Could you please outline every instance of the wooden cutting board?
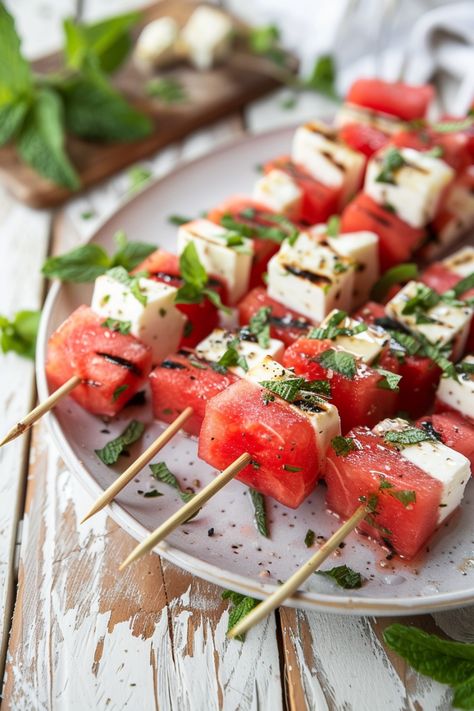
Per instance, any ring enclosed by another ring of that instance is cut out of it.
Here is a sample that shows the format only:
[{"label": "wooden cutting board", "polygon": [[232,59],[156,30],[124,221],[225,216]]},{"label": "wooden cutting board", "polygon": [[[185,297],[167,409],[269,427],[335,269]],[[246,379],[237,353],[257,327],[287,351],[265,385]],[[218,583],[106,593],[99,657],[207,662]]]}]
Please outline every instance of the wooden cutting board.
[{"label": "wooden cutting board", "polygon": [[[108,144],[86,141],[71,137],[67,141],[68,152],[79,174],[83,190],[127,166],[152,154],[158,150],[203,126],[234,112],[278,86],[278,81],[271,75],[272,67],[269,61],[239,49],[226,63],[207,71],[199,72],[184,63],[154,75],[176,78],[184,87],[188,98],[185,102],[168,105],[146,96],[145,87],[151,76],[138,72],[130,58],[114,77],[114,83],[135,106],[151,117],[154,130],[147,138],[129,143],[114,143]],[[18,158],[14,145],[0,148],[0,180],[15,197],[33,207],[43,208],[59,205],[73,195],[69,190],[58,186],[40,176]],[[160,16],[168,15],[174,17],[181,26],[196,7],[196,3],[185,0],[165,0],[144,10],[141,26]],[[35,62],[35,68],[43,72],[57,69],[61,64],[61,54],[57,53]],[[243,27],[237,20],[235,25]]]}]

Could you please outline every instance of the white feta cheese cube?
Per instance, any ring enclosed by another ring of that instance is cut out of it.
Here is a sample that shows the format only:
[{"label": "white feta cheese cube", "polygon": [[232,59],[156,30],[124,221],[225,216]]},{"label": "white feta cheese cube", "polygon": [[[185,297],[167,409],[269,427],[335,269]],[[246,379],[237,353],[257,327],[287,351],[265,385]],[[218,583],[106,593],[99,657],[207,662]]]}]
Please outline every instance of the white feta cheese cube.
[{"label": "white feta cheese cube", "polygon": [[[276,339],[269,339],[268,347],[262,348],[251,335],[244,330],[240,332],[228,331],[219,328],[213,330],[211,334],[200,342],[196,347],[196,354],[201,358],[214,363],[218,362],[227,350],[231,343],[237,339],[239,340],[234,347],[240,356],[244,358],[249,369],[253,368],[259,364],[268,356],[278,361],[282,358],[284,349],[284,343]],[[229,366],[229,370],[240,377],[244,377],[246,371],[241,366]]]},{"label": "white feta cheese cube", "polygon": [[338,129],[348,124],[358,123],[371,126],[387,134],[394,134],[404,129],[406,125],[403,121],[396,117],[350,103],[346,101],[340,108],[336,115],[335,124]]},{"label": "white feta cheese cube", "polygon": [[[307,391],[301,390],[293,403],[289,403],[290,408],[309,421],[315,433],[316,442],[321,464],[325,461],[328,447],[332,439],[341,433],[339,413],[336,407],[319,398],[311,408],[307,407],[313,395]],[[296,377],[293,371],[285,368],[268,356],[245,374],[245,378],[257,385],[264,381],[278,381],[292,379]]]},{"label": "white feta cheese cube", "polygon": [[[406,326],[412,332],[422,334],[430,343],[440,346],[450,344],[452,348],[452,358],[456,361],[462,354],[466,343],[473,311],[468,305],[459,306],[440,301],[437,305],[423,312],[421,320],[416,313],[407,314],[403,312],[408,301],[416,297],[426,291],[427,287],[419,282],[410,281],[387,303],[386,308],[387,314]],[[430,320],[424,323],[425,318]]]},{"label": "white feta cheese cube", "polygon": [[341,208],[355,194],[361,185],[365,163],[365,156],[361,153],[350,148],[339,139],[335,130],[320,122],[313,121],[297,128],[294,136],[292,150],[292,159],[295,163],[300,164],[317,180],[326,185],[340,188],[341,192],[340,203]]},{"label": "white feta cheese cube", "polygon": [[470,276],[474,271],[474,247],[466,246],[444,260],[443,259],[443,264],[448,270],[453,272],[463,278]]},{"label": "white feta cheese cube", "polygon": [[197,219],[180,227],[178,231],[177,246],[178,254],[181,254],[189,242],[194,242],[200,260],[207,274],[222,279],[226,286],[229,304],[234,304],[248,291],[253,255],[253,241],[243,237],[238,245],[228,246],[228,239],[232,232],[206,219]]},{"label": "white feta cheese cube", "polygon": [[[438,524],[447,518],[461,503],[466,485],[470,477],[470,463],[466,457],[438,441],[430,440],[403,447],[400,451],[401,457],[409,461],[432,478],[440,482],[442,487],[438,517]],[[401,419],[384,420],[374,428],[374,432],[381,436],[390,431],[401,431],[412,427],[409,423]]]},{"label": "white feta cheese cube", "polygon": [[[474,421],[474,374],[466,372],[458,374],[458,379],[447,377],[442,377],[439,384],[437,392],[437,397],[442,403],[455,410]],[[474,368],[474,355],[468,355],[460,363],[470,364]]]},{"label": "white feta cheese cube", "polygon": [[199,70],[206,70],[210,68],[218,61],[224,58],[229,52],[231,47],[233,30],[233,24],[229,16],[217,9],[201,4],[192,14],[180,34],[180,40],[192,64]]},{"label": "white feta cheese cube", "polygon": [[274,211],[284,215],[292,219],[299,219],[301,210],[302,196],[302,191],[294,180],[286,173],[278,169],[274,169],[256,181],[253,193],[253,199],[257,202],[262,204]]},{"label": "white feta cheese cube", "polygon": [[130,333],[152,348],[153,363],[161,362],[167,355],[176,351],[182,338],[186,318],[175,306],[176,289],[168,285],[144,278],[138,278],[138,288],[143,299],[139,300],[130,287],[108,274],[103,274],[96,279],[92,300],[91,307],[99,316],[130,322]]},{"label": "white feta cheese cube", "polygon": [[287,240],[282,245],[279,251],[268,263],[268,295],[314,321],[320,321],[332,310],[336,308],[341,310],[350,311],[352,307],[352,296],[354,285],[355,264],[346,258],[339,256],[327,246],[319,244],[317,238],[309,233],[305,232],[300,234],[292,246]]},{"label": "white feta cheese cube", "polygon": [[474,226],[474,194],[470,188],[464,184],[457,183],[453,185],[448,194],[445,202],[443,206],[443,223],[438,231],[438,242],[443,246],[448,246],[456,241],[461,236]]},{"label": "white feta cheese cube", "polygon": [[[366,330],[350,335],[338,335],[332,339],[336,347],[353,354],[363,360],[365,363],[370,364],[378,357],[384,348],[390,341],[389,336],[380,329],[376,329],[368,326]],[[346,316],[339,320],[337,324],[338,329],[354,330],[361,326],[361,322]],[[319,328],[323,329],[327,327],[337,314],[337,310],[333,310],[321,323]]]},{"label": "white feta cheese cube", "polygon": [[134,60],[138,67],[148,70],[154,67],[161,67],[175,59],[176,55],[175,47],[179,32],[177,23],[172,17],[161,17],[149,23],[144,27],[139,36],[136,43],[134,53]]},{"label": "white feta cheese cube", "polygon": [[[364,190],[373,200],[382,205],[387,204],[391,205],[399,217],[410,225],[416,228],[424,226],[433,220],[437,211],[441,196],[454,177],[454,171],[448,164],[441,160],[410,148],[388,148],[380,151],[370,159],[367,167]],[[386,164],[387,156],[396,150],[403,160],[402,166],[391,171],[387,180],[381,180]]]},{"label": "white feta cheese cube", "polygon": [[369,231],[361,231],[352,233],[342,233],[335,237],[327,237],[327,244],[339,255],[347,258],[356,263],[354,282],[352,308],[356,309],[368,300],[372,287],[379,278],[378,236],[374,233]]}]

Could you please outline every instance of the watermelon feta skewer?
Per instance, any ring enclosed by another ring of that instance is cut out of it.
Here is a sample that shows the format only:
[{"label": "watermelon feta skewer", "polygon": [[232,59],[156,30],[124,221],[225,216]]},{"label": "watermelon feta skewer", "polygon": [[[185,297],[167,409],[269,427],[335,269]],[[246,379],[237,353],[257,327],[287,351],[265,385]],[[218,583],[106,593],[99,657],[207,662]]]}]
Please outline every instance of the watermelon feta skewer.
[{"label": "watermelon feta skewer", "polygon": [[[172,438],[181,429],[198,436],[204,414],[206,404],[212,397],[244,375],[247,368],[258,363],[270,354],[277,358],[281,357],[284,344],[268,337],[264,345],[258,345],[258,338],[247,329],[238,333],[215,329],[212,334],[199,344],[196,350],[182,349],[177,354],[171,355],[151,372],[150,379],[154,414],[157,419],[167,421],[169,425],[136,461],[107,488],[94,504],[82,521],[86,520],[109,504],[136,475]],[[260,318],[261,328],[265,327],[264,318]]]}]

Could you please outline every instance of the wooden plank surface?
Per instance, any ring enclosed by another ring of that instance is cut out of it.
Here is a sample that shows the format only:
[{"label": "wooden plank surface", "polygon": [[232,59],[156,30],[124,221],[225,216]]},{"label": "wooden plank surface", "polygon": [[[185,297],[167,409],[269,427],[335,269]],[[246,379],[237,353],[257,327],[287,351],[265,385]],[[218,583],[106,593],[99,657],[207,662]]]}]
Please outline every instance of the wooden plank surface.
[{"label": "wooden plank surface", "polygon": [[[186,63],[180,63],[155,75],[176,80],[184,87],[187,97],[185,101],[168,105],[146,95],[146,83],[154,74],[140,72],[130,58],[114,77],[114,83],[133,105],[150,117],[153,128],[149,137],[128,143],[101,143],[81,140],[71,135],[68,139],[68,152],[79,176],[83,189],[95,184],[126,166],[148,156],[194,131],[238,110],[250,102],[274,89],[278,84],[274,77],[274,68],[269,60],[249,54],[242,40],[226,62],[206,71],[196,71]],[[14,146],[0,147],[0,180],[16,198],[36,207],[49,207],[60,204],[71,197],[71,192],[45,179],[20,160]],[[195,8],[195,2],[188,0],[163,0],[143,11],[142,25],[157,17],[169,15],[182,27]],[[56,71],[62,64],[61,55],[55,55],[35,63],[37,71]]]}]

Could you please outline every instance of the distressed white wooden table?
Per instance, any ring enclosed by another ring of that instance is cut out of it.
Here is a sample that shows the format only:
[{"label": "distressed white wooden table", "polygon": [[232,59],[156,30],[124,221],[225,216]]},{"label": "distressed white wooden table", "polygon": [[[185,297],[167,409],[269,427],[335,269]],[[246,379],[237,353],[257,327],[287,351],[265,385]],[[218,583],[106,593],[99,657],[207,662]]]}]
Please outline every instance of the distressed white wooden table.
[{"label": "distressed white wooden table", "polygon": [[[249,633],[245,644],[226,641],[227,611],[219,589],[152,555],[119,574],[118,565],[135,543],[103,512],[81,527],[77,523],[91,503],[57,455],[41,422],[32,434],[0,450],[0,665],[4,671],[3,704],[4,711],[71,711],[139,709],[169,711],[256,711],[326,711],[364,711],[449,710],[451,697],[444,687],[417,675],[383,646],[382,631],[391,620],[309,613],[282,608],[265,624]],[[22,206],[0,191],[0,312],[10,314],[21,308],[40,308],[46,288],[39,271],[46,254],[61,252],[88,238],[99,220],[116,207],[128,189],[127,174],[121,174],[56,212],[37,212]],[[158,154],[145,165],[156,175],[163,175],[182,160],[192,158],[247,130],[254,131],[307,117],[328,109],[314,98],[305,98],[291,114],[282,110],[278,94],[251,107],[244,115],[232,117]],[[53,48],[60,42],[60,18],[76,11],[74,0],[12,0],[6,3],[14,13],[30,57]],[[30,408],[35,398],[33,364],[11,354],[0,357],[0,403],[2,432]],[[423,629],[441,630],[457,639],[474,641],[472,609],[414,619]],[[87,19],[131,8],[133,1],[111,0],[103,3],[86,0],[82,15]]]}]

